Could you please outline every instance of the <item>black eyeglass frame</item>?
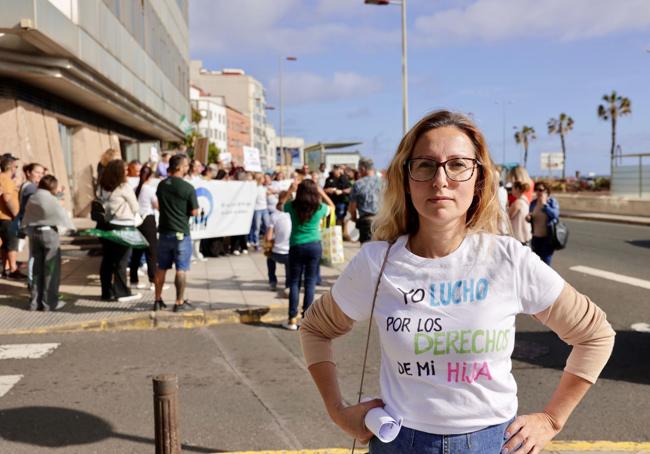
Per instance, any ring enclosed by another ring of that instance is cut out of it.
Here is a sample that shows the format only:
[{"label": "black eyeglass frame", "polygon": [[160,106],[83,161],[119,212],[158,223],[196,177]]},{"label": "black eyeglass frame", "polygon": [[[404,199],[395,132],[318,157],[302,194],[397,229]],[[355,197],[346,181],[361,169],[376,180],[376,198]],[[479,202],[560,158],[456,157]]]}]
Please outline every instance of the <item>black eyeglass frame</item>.
[{"label": "black eyeglass frame", "polygon": [[[425,182],[433,180],[437,174],[439,167],[443,167],[443,171],[445,172],[445,176],[450,180],[456,182],[463,182],[467,181],[473,177],[475,169],[482,166],[482,164],[478,159],[474,158],[468,158],[464,157],[460,158],[451,158],[443,162],[439,162],[433,159],[425,157],[409,159],[404,163],[404,166],[407,170],[409,177],[413,180],[417,182]],[[466,179],[460,180],[455,179],[449,176],[447,169],[446,164],[451,161],[459,160],[460,159],[473,161],[473,166],[471,167],[471,171],[470,175]],[[411,168],[410,163],[419,160],[424,160],[432,162],[436,164],[436,168],[431,178],[423,180],[418,179],[414,178],[411,172]]]}]

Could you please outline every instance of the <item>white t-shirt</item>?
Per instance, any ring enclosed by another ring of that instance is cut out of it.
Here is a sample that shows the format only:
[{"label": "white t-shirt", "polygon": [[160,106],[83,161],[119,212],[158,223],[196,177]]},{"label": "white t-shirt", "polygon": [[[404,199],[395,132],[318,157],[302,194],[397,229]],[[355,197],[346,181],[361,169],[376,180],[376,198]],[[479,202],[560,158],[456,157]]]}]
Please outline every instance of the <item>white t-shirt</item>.
[{"label": "white t-shirt", "polygon": [[139,212],[142,218],[155,213],[155,209],[153,207],[153,203],[157,202],[156,189],[157,189],[154,185],[145,183],[143,184],[138,197]]},{"label": "white t-shirt", "polygon": [[274,242],[272,250],[273,253],[285,255],[284,254],[289,254],[291,229],[291,218],[290,214],[285,212],[277,210],[271,213],[270,220],[271,225],[274,231]]},{"label": "white t-shirt", "polygon": [[262,185],[258,185],[256,189],[257,193],[255,204],[255,210],[264,210],[268,208],[267,201],[267,190],[266,186]]},{"label": "white t-shirt", "polygon": [[[406,427],[434,434],[452,434],[472,432],[491,425],[504,423],[517,414],[517,385],[511,373],[511,355],[514,347],[515,317],[518,313],[536,314],[554,303],[564,286],[564,280],[527,248],[511,237],[476,233],[467,235],[460,247],[447,256],[435,259],[422,258],[411,253],[406,247],[407,235],[399,238],[391,250],[380,285],[373,318],[378,328],[381,346],[380,382],[382,397],[391,415],[403,416]],[[387,249],[387,242],[372,241],[365,244],[337,280],[332,289],[333,297],[343,312],[356,321],[367,319],[370,315],[375,284]]]}]

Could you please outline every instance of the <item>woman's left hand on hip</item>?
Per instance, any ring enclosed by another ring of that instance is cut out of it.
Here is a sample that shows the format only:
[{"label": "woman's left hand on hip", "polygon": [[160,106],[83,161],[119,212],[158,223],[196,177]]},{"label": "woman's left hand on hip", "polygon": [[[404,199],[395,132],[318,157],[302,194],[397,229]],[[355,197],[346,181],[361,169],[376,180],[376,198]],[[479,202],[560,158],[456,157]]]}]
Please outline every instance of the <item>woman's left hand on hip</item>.
[{"label": "woman's left hand on hip", "polygon": [[561,429],[557,429],[551,417],[545,413],[535,413],[533,414],[519,416],[510,424],[506,430],[505,438],[507,441],[504,445],[501,453],[506,454],[515,452],[518,454],[525,454],[529,453],[536,454],[541,452],[547,443],[559,433]]}]

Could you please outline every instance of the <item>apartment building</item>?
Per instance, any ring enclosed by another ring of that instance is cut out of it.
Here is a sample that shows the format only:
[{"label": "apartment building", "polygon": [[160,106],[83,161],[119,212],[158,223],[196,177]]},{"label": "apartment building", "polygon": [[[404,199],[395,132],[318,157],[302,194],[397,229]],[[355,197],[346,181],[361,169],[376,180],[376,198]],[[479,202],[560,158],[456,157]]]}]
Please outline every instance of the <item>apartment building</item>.
[{"label": "apartment building", "polygon": [[227,152],[227,114],[224,97],[220,96],[210,96],[196,87],[190,86],[190,99],[192,107],[201,114],[201,119],[197,125],[198,133],[202,136],[208,138],[209,143],[214,144],[221,151]]},{"label": "apartment building", "polygon": [[227,136],[228,144],[227,149],[231,154],[233,163],[237,166],[242,166],[244,162],[243,146],[249,146],[251,139],[251,130],[249,117],[245,115],[241,112],[229,106],[226,106],[227,118]]}]

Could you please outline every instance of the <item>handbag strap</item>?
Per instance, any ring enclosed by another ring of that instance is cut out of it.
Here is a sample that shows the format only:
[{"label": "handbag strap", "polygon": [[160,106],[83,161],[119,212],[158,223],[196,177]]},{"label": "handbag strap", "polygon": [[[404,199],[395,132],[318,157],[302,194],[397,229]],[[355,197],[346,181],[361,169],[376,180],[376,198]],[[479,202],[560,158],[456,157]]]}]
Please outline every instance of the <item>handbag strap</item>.
[{"label": "handbag strap", "polygon": [[[376,303],[376,300],[380,283],[389,255],[391,249],[394,244],[394,241],[388,243],[388,247],[385,254],[384,258],[376,283],[373,296],[366,341],[360,384],[358,393],[357,404],[361,402],[366,369],[367,358],[369,346],[369,342],[373,323],[372,319]],[[356,443],[356,439],[354,439],[351,453],[354,453]]]}]

